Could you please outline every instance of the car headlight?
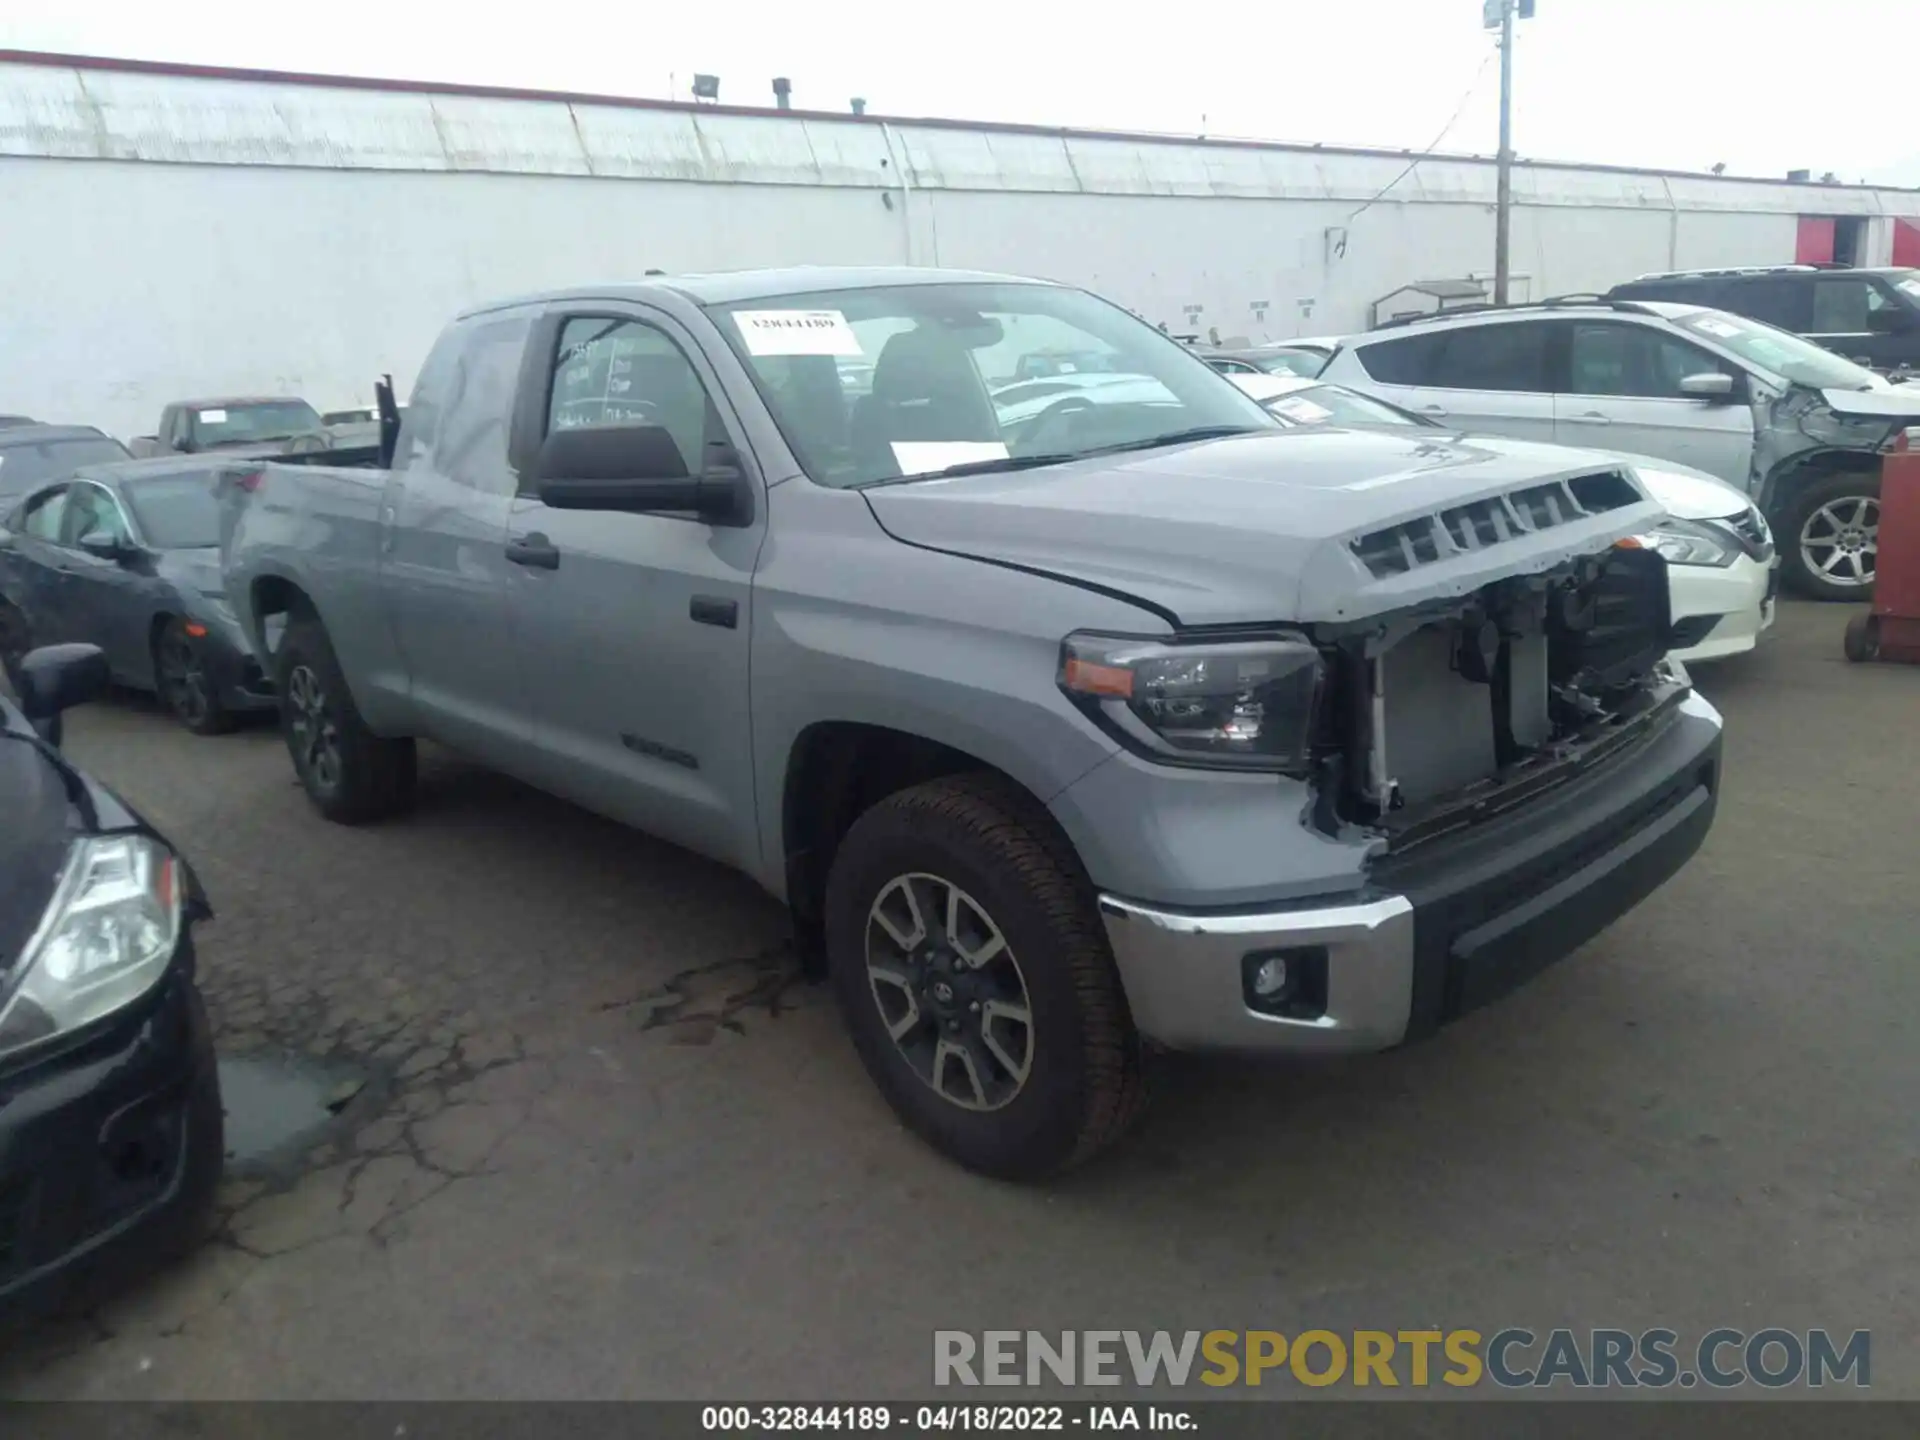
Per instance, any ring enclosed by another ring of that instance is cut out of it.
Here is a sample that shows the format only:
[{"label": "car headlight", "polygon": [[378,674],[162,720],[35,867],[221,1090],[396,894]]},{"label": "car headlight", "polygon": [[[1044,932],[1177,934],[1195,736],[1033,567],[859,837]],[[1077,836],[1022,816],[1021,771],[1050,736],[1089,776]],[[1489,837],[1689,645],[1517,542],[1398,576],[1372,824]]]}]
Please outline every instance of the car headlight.
[{"label": "car headlight", "polygon": [[141,997],[163,976],[175,953],[183,920],[183,877],[178,859],[164,845],[146,836],[123,834],[77,840],[41,922],[0,989],[0,1055],[6,1055],[97,1021]]},{"label": "car headlight", "polygon": [[1173,763],[1304,775],[1308,772],[1324,674],[1323,660],[1314,645],[1298,637],[1277,636],[1226,642],[1169,643],[1139,638],[1079,633],[1063,641],[1058,683],[1068,697],[1099,724],[1136,751]]},{"label": "car headlight", "polygon": [[1672,565],[1706,566],[1723,568],[1732,564],[1744,551],[1736,536],[1711,523],[1670,518],[1654,529],[1635,537],[1642,547],[1656,551]]}]

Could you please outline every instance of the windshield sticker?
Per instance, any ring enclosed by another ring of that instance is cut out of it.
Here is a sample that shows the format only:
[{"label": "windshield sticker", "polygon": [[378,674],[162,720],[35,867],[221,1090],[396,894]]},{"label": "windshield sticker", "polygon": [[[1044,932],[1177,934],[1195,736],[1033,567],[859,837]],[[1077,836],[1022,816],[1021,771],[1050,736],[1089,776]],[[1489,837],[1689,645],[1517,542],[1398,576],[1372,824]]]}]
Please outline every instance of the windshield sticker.
[{"label": "windshield sticker", "polygon": [[1900,280],[1898,288],[1916,299],[1920,299],[1920,277],[1914,277]]},{"label": "windshield sticker", "polygon": [[734,318],[750,354],[756,356],[819,356],[858,357],[863,354],[857,337],[849,326],[842,312],[835,310],[762,310],[737,312]]},{"label": "windshield sticker", "polygon": [[1694,320],[1694,328],[1703,333],[1721,337],[1735,337],[1741,334],[1741,328],[1724,320],[1707,317]]},{"label": "windshield sticker", "polygon": [[953,465],[983,460],[999,460],[1009,458],[1008,446],[1001,442],[956,441],[952,442],[893,442],[891,448],[903,475],[934,473]]},{"label": "windshield sticker", "polygon": [[197,418],[200,423],[207,424],[225,424],[228,420],[228,412],[224,409],[207,409],[198,412]]},{"label": "windshield sticker", "polygon": [[1332,410],[1301,397],[1280,397],[1269,403],[1269,409],[1278,414],[1309,424],[1322,422],[1332,416]]}]

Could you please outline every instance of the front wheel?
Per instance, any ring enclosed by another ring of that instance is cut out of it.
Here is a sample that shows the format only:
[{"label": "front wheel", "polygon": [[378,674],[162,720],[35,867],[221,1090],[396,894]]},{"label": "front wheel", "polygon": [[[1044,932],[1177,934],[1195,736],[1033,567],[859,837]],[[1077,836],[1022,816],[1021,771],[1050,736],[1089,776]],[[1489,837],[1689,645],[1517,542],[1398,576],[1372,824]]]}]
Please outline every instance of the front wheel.
[{"label": "front wheel", "polygon": [[848,832],[834,861],[827,895],[827,939],[831,982],[864,1065],[905,1125],[966,1167],[1005,1179],[1034,1180],[1078,1164],[1121,1136],[1144,1099],[1140,1047],[1084,871],[1043,810],[1009,781],[983,774],[934,781],[897,793],[867,811]]},{"label": "front wheel", "polygon": [[1873,472],[1837,473],[1810,484],[1784,506],[1776,533],[1782,547],[1783,582],[1804,596],[1821,600],[1861,602],[1871,598],[1876,571],[1880,479]]},{"label": "front wheel", "polygon": [[374,734],[361,718],[324,628],[313,617],[290,620],[274,658],[282,732],[298,777],[311,802],[326,818],[345,824],[363,823],[391,816],[411,802],[415,783],[415,748],[412,739],[390,739]]},{"label": "front wheel", "polygon": [[162,704],[186,730],[197,735],[214,735],[230,731],[236,723],[231,712],[224,706],[200,642],[188,632],[185,622],[175,618],[162,627],[154,642],[155,687]]}]

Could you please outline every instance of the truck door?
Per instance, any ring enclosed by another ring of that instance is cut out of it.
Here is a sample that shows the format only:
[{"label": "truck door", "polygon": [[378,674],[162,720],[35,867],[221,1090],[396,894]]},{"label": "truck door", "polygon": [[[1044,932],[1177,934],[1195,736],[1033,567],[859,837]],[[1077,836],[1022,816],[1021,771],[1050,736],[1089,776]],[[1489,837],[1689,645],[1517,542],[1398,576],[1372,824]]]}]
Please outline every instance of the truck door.
[{"label": "truck door", "polygon": [[519,771],[532,736],[532,717],[520,656],[512,567],[505,554],[508,510],[517,482],[508,460],[508,435],[518,377],[534,316],[532,312],[472,316],[447,330],[424,365],[381,512],[381,583],[396,641],[407,668],[411,703],[424,733],[506,771]]},{"label": "truck door", "polygon": [[[669,515],[551,509],[528,486],[512,505],[509,544],[516,566],[527,681],[537,699],[536,739],[543,784],[605,814],[728,863],[744,865],[756,860],[748,675],[751,581],[765,525],[763,498],[751,524],[736,527]],[[693,339],[670,318],[640,307],[561,306],[544,319],[535,345],[544,366],[531,387],[545,401],[526,419],[525,451],[532,455],[551,428],[647,425],[665,430],[692,474],[716,444],[736,447],[742,465],[752,464],[723,391]]]}]

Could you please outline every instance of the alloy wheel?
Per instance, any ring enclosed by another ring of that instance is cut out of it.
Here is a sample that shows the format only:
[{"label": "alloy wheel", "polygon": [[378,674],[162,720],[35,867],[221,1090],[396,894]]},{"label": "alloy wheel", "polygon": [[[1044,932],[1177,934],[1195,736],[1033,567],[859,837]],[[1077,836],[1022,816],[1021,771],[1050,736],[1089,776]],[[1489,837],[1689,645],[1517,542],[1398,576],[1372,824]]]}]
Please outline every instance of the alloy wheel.
[{"label": "alloy wheel", "polygon": [[1807,570],[1814,576],[1838,587],[1863,588],[1872,584],[1876,573],[1879,502],[1869,495],[1841,496],[1811,511],[1801,530],[1799,542]]},{"label": "alloy wheel", "polygon": [[1026,980],[1003,934],[986,910],[960,887],[939,876],[918,872],[898,875],[881,888],[868,911],[865,958],[872,995],[888,1035],[918,1077],[945,1100],[967,1111],[994,1111],[1007,1105],[1024,1090],[1034,1059],[1035,1032]]},{"label": "alloy wheel", "polygon": [[182,722],[191,727],[204,724],[212,711],[212,698],[205,667],[197,650],[184,635],[174,634],[162,639],[159,658],[159,689],[167,705]]},{"label": "alloy wheel", "polygon": [[328,705],[323,685],[313,670],[305,665],[295,665],[288,678],[285,701],[288,739],[296,760],[309,780],[322,791],[331,792],[338,786],[341,772],[339,732]]}]

